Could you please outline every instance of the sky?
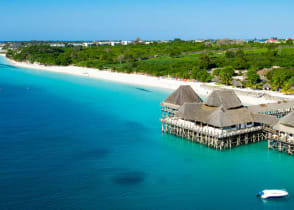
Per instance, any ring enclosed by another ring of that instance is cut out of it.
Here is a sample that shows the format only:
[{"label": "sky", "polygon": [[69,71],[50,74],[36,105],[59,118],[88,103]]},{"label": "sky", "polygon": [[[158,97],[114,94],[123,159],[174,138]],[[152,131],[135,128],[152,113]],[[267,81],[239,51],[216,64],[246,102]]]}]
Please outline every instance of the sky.
[{"label": "sky", "polygon": [[284,38],[294,38],[294,0],[186,0],[150,0],[146,1],[132,0],[47,0],[0,0],[0,40],[4,41],[13,40],[127,40],[133,40],[139,37],[144,40],[167,40],[178,38],[186,40],[203,39],[214,39],[223,38],[240,39],[277,37]]}]

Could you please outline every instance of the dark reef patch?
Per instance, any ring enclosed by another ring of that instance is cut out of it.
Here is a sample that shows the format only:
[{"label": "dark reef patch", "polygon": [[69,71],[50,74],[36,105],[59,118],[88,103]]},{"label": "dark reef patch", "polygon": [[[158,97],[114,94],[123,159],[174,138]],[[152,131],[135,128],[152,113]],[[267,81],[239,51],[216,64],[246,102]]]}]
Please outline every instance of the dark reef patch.
[{"label": "dark reef patch", "polygon": [[113,178],[113,182],[116,184],[123,185],[136,185],[141,183],[144,182],[145,178],[146,178],[146,174],[143,172],[137,171],[133,171],[131,172],[127,172],[121,173],[117,175]]}]

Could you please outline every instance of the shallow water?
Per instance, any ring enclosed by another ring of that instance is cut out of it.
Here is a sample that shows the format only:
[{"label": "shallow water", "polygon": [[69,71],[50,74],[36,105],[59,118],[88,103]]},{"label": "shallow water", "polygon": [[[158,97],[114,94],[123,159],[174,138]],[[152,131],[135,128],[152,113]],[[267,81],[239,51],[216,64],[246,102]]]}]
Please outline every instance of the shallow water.
[{"label": "shallow water", "polygon": [[[266,141],[221,152],[213,150],[204,146],[161,133],[159,104],[170,92],[146,87],[141,87],[33,70],[16,68],[6,64],[4,58],[0,57],[0,202],[0,209],[227,209],[294,209],[294,199],[291,194],[294,194],[294,158],[285,154],[267,150]],[[266,188],[286,188],[291,195],[288,199],[264,202],[256,197],[257,192]]]}]

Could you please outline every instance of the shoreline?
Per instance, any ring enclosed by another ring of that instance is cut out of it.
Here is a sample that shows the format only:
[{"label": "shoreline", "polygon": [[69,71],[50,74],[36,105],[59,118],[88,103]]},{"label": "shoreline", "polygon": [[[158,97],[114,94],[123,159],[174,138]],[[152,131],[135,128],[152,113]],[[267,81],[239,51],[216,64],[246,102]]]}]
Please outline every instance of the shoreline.
[{"label": "shoreline", "polygon": [[236,88],[230,87],[232,86],[217,85],[213,83],[191,82],[172,80],[164,78],[157,77],[140,74],[131,74],[115,72],[105,70],[101,70],[92,68],[72,66],[46,66],[34,63],[35,64],[31,64],[26,62],[17,62],[8,58],[4,54],[0,54],[0,56],[3,56],[7,61],[10,64],[17,67],[37,70],[42,71],[47,71],[57,73],[70,74],[70,75],[86,77],[96,79],[106,80],[110,81],[134,85],[145,86],[163,89],[171,90],[175,90],[181,85],[189,85],[201,96],[206,97],[212,90],[217,89],[224,88],[234,90],[239,97],[242,102],[247,105],[255,105],[260,104],[271,103],[275,102],[279,100],[293,100],[294,96],[284,95],[282,93],[271,91],[255,90],[244,88],[245,89]]}]

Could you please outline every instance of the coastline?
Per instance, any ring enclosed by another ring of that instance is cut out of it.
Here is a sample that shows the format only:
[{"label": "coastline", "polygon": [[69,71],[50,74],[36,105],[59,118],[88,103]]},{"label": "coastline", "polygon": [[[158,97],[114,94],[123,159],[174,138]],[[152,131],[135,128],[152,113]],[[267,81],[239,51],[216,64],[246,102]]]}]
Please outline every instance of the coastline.
[{"label": "coastline", "polygon": [[145,75],[141,74],[131,74],[115,72],[84,67],[70,66],[46,66],[34,63],[34,64],[29,63],[25,62],[17,62],[8,58],[4,54],[0,54],[0,56],[3,56],[8,62],[10,64],[17,67],[37,70],[42,71],[47,71],[56,73],[60,73],[92,78],[97,79],[106,80],[114,82],[125,83],[127,84],[151,87],[164,89],[173,90],[177,89],[180,85],[189,85],[201,96],[206,97],[209,93],[215,89],[223,88],[230,89],[234,90],[239,97],[243,104],[250,105],[262,104],[275,102],[279,100],[293,100],[294,96],[282,95],[284,94],[272,91],[255,90],[244,88],[246,89],[234,88],[230,86],[218,85],[212,83],[190,82],[173,80],[152,76]]}]

